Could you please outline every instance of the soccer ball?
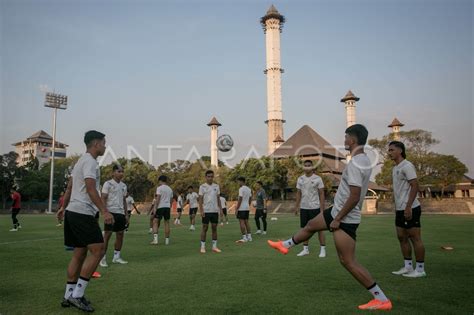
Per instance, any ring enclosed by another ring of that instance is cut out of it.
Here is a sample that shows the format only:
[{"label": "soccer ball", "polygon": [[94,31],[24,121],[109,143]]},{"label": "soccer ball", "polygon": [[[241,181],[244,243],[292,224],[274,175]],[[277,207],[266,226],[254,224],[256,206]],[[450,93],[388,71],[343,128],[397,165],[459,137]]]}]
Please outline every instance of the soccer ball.
[{"label": "soccer ball", "polygon": [[219,151],[223,152],[227,152],[231,150],[234,144],[232,138],[229,136],[231,135],[224,134],[226,135],[222,135],[217,139],[216,144]]}]

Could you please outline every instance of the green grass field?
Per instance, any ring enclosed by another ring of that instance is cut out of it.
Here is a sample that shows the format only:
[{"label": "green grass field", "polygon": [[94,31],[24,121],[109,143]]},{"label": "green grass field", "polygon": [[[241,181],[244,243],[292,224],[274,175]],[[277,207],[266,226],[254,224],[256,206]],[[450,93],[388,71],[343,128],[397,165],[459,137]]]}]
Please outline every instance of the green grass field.
[{"label": "green grass field", "polygon": [[[289,237],[299,226],[295,216],[279,216],[277,221],[269,221],[269,233],[265,236],[255,236],[252,243],[237,245],[233,242],[240,237],[237,221],[233,217],[230,224],[219,228],[219,246],[223,251],[220,255],[209,252],[204,255],[199,253],[200,224],[195,232],[188,231],[188,218],[184,217],[185,227],[172,228],[171,245],[149,246],[150,236],[147,232],[147,216],[133,216],[131,230],[126,235],[123,258],[129,261],[128,265],[110,265],[112,253],[109,248],[109,268],[98,268],[104,277],[91,281],[86,293],[98,313],[131,314],[250,314],[263,313],[286,314],[351,314],[362,313],[355,307],[371,299],[371,295],[344,270],[337,259],[331,235],[327,231],[328,257],[322,260],[317,257],[318,249],[315,245],[310,256],[296,258],[301,246],[293,249],[286,257],[267,247],[266,240]],[[367,267],[393,303],[395,314],[470,314],[474,313],[473,284],[474,251],[473,234],[474,216],[425,215],[422,219],[424,240],[427,252],[426,267],[428,277],[420,279],[408,279],[392,275],[391,271],[400,268],[403,262],[394,230],[392,216],[364,217],[358,232],[357,255],[359,261]],[[16,233],[10,232],[10,217],[3,214],[0,218],[0,314],[57,314],[80,313],[74,309],[61,309],[59,304],[64,293],[66,267],[72,253],[64,250],[61,228],[55,227],[55,217],[43,215],[19,215],[23,229]],[[454,251],[444,251],[439,247],[446,244],[454,246]]]}]

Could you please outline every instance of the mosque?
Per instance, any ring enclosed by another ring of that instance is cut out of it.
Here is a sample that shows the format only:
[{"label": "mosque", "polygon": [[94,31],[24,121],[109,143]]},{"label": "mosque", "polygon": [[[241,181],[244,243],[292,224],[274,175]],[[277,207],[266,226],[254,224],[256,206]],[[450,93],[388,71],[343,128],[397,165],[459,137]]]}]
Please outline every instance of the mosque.
[{"label": "mosque", "polygon": [[[284,123],[282,107],[281,78],[284,71],[281,65],[280,50],[280,36],[286,19],[272,4],[260,21],[265,35],[266,47],[266,67],[264,71],[267,80],[267,116],[265,122],[267,126],[267,155],[279,159],[295,156],[320,162],[322,166],[322,173],[332,180],[334,189],[338,186],[349,156],[339,151],[311,127],[307,125],[303,126],[292,135],[285,140],[284,133]],[[348,127],[356,123],[356,104],[360,99],[350,89],[340,101],[344,104],[346,112],[346,126]],[[218,129],[221,125],[214,116],[207,125],[211,128],[211,164],[217,167],[218,155],[218,150],[216,146],[216,141],[218,134]],[[389,126],[396,137],[403,125],[396,117]],[[371,181],[369,188],[371,194],[375,195],[379,192],[389,190]]]}]

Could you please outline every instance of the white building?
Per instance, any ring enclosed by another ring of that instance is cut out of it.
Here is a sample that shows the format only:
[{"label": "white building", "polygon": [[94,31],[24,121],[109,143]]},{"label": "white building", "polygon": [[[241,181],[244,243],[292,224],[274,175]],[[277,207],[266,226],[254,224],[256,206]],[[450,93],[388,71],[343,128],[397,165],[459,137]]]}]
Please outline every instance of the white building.
[{"label": "white building", "polygon": [[[52,152],[52,138],[49,134],[42,130],[40,130],[32,135],[26,139],[22,141],[12,144],[16,148],[15,150],[18,155],[17,162],[19,166],[24,166],[29,162],[37,158],[40,166],[50,161],[51,156]],[[55,152],[55,158],[65,158],[68,145],[60,142],[56,141]]]}]

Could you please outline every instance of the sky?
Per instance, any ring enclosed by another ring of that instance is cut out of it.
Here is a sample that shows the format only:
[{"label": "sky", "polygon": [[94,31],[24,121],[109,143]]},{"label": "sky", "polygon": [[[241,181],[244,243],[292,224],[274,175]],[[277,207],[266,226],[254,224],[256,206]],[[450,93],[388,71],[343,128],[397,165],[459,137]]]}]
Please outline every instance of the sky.
[{"label": "sky", "polygon": [[281,35],[282,101],[285,140],[306,123],[334,145],[343,144],[345,125],[345,109],[340,100],[350,88],[360,98],[356,111],[357,122],[367,126],[370,138],[379,138],[391,131],[386,126],[396,117],[406,125],[402,130],[421,129],[430,131],[441,143],[432,149],[440,153],[456,155],[474,174],[473,35],[473,2],[466,0],[424,1],[420,0],[242,1],[89,1],[52,1],[0,0],[0,90],[1,154],[14,149],[12,143],[24,139],[40,129],[52,134],[52,110],[43,106],[45,90],[69,95],[68,110],[58,112],[57,139],[69,145],[68,154],[84,152],[83,133],[92,128],[106,133],[108,146],[118,157],[127,155],[127,147],[133,148],[145,159],[156,165],[168,160],[168,150],[156,146],[181,146],[171,151],[171,160],[209,154],[210,130],[206,125],[214,115],[223,124],[218,133],[231,135],[235,142],[236,156],[228,162],[234,164],[247,156],[266,153],[266,124],[265,36],[259,22],[272,2],[287,19]]}]

